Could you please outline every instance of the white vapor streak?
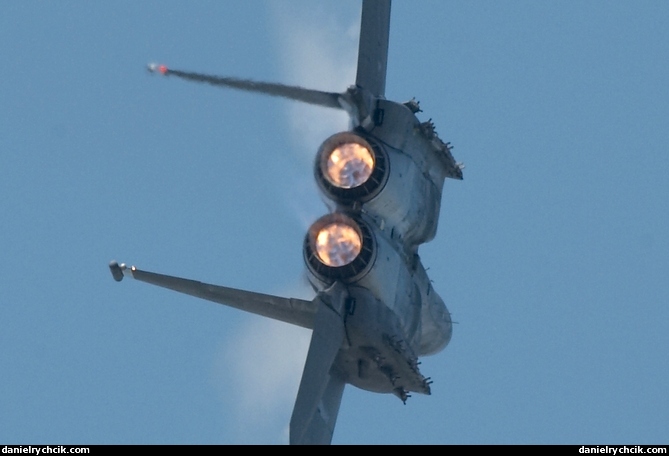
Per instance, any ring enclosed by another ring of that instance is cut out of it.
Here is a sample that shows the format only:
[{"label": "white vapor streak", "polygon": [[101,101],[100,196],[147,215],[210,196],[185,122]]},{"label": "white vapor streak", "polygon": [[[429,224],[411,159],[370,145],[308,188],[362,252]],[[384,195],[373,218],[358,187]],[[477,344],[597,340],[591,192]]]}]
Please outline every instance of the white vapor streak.
[{"label": "white vapor streak", "polygon": [[[344,92],[355,80],[360,13],[360,2],[338,2],[327,6],[320,2],[303,1],[294,3],[280,2],[272,3],[274,15],[277,19],[282,67],[288,83],[295,84],[309,88],[334,92]],[[321,142],[331,134],[348,129],[348,115],[343,111],[296,103],[290,103],[289,108],[289,121],[294,143],[311,161]]]},{"label": "white vapor streak", "polygon": [[[281,62],[286,83],[331,92],[344,92],[355,80],[360,19],[360,1],[328,3],[301,0],[297,2],[272,2],[272,10],[276,25]],[[349,117],[344,111],[320,107],[295,102],[287,104],[287,121],[292,145],[300,159],[296,164],[300,168],[293,171],[290,181],[291,185],[285,188],[287,206],[297,217],[305,232],[314,220],[325,213],[313,176],[313,160],[320,144],[331,135],[349,128]]]},{"label": "white vapor streak", "polygon": [[[229,338],[217,364],[216,377],[233,383],[232,388],[223,387],[226,403],[232,402],[236,420],[235,439],[240,443],[287,443],[288,437],[287,429],[302,372],[311,335],[310,331],[255,316],[240,332]],[[297,2],[270,2],[271,17],[276,31],[276,44],[284,75],[283,83],[334,92],[341,92],[354,83],[360,15],[360,2],[336,2],[326,5],[322,3],[302,0]],[[287,121],[293,147],[300,152],[296,170],[287,190],[288,207],[296,211],[305,229],[317,217],[325,213],[325,209],[318,200],[311,167],[315,153],[321,142],[334,133],[348,129],[348,117],[343,111],[311,106],[295,102],[287,106]],[[314,294],[301,288],[280,296],[312,298]]]},{"label": "white vapor streak", "polygon": [[266,444],[287,443],[287,436],[283,435],[285,427],[289,421],[306,355],[311,332],[307,330],[265,318],[255,317],[240,327],[239,331],[231,337],[217,364],[217,378],[226,377],[231,383],[223,392],[231,399],[236,424],[233,430],[236,443],[261,443]]}]

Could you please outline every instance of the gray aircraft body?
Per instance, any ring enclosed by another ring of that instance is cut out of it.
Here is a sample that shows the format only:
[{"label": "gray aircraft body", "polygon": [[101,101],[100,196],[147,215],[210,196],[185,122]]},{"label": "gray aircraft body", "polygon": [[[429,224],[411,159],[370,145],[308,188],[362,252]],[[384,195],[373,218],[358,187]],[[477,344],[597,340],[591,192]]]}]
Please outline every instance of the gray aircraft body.
[{"label": "gray aircraft body", "polygon": [[302,377],[290,423],[290,442],[294,444],[327,444],[331,441],[344,387],[347,383],[369,391],[395,394],[404,402],[411,392],[430,394],[430,382],[418,369],[418,357],[435,353],[447,346],[452,334],[451,317],[443,301],[433,288],[417,253],[419,245],[433,239],[436,233],[445,178],[462,179],[462,166],[455,162],[448,144],[439,139],[431,122],[420,122],[415,115],[419,110],[417,102],[398,103],[384,99],[390,17],[390,0],[363,0],[356,83],[343,93],[331,93],[291,86],[172,70],[162,65],[148,65],[151,72],[276,96],[347,111],[351,120],[351,130],[333,135],[324,142],[317,153],[314,170],[316,181],[327,200],[330,212],[316,221],[309,229],[303,245],[304,258],[310,282],[317,294],[312,301],[279,297],[234,289],[145,271],[112,261],[109,268],[118,282],[126,275],[135,279],[310,329],[312,336]]}]

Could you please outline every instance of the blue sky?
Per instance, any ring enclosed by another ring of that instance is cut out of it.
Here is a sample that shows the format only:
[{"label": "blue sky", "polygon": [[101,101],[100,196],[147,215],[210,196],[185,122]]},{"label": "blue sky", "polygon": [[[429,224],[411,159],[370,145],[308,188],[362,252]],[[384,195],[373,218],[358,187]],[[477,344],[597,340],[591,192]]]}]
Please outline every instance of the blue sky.
[{"label": "blue sky", "polygon": [[[360,5],[358,1],[142,2],[24,2],[4,2],[0,16],[0,195],[0,443],[284,443],[310,332],[136,282],[114,283],[106,265],[113,258],[145,269],[284,296],[310,297],[303,278],[301,243],[309,223],[326,212],[311,176],[313,155],[323,138],[348,126],[340,112],[148,75],[146,62],[163,62],[175,68],[296,84],[339,92],[354,81]],[[392,10],[386,97],[402,102],[415,96],[443,139],[454,143],[456,160],[466,162],[465,180],[446,182],[437,238],[420,249],[424,264],[457,323],[446,351],[423,360],[422,371],[434,380],[432,397],[414,396],[407,402],[346,387],[333,443],[666,443],[669,429],[669,333],[669,186],[665,175],[669,165],[669,2],[505,2],[395,1]]]}]

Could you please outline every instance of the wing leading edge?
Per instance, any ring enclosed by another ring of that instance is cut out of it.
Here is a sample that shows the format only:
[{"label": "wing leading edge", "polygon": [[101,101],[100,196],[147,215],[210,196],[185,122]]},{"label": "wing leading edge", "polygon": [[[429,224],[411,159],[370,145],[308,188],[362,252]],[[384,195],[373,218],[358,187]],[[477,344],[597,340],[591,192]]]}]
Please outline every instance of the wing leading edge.
[{"label": "wing leading edge", "polygon": [[133,266],[128,268],[123,264],[112,261],[109,266],[113,276],[118,281],[128,275],[137,280],[214,302],[309,329],[313,329],[314,320],[318,306],[317,300],[309,301],[292,298],[286,298],[209,284],[193,280],[166,275],[140,270]]}]

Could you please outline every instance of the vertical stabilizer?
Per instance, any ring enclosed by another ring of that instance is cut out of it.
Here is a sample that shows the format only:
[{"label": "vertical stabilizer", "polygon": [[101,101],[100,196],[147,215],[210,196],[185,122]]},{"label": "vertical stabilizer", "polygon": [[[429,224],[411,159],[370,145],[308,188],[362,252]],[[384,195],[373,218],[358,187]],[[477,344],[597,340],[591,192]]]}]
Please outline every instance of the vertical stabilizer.
[{"label": "vertical stabilizer", "polygon": [[338,352],[344,340],[345,334],[343,316],[347,294],[345,287],[337,281],[331,288],[320,294],[314,300],[318,304],[311,341],[290,424],[290,444],[330,444],[332,437],[345,384],[344,380],[333,367]]}]

